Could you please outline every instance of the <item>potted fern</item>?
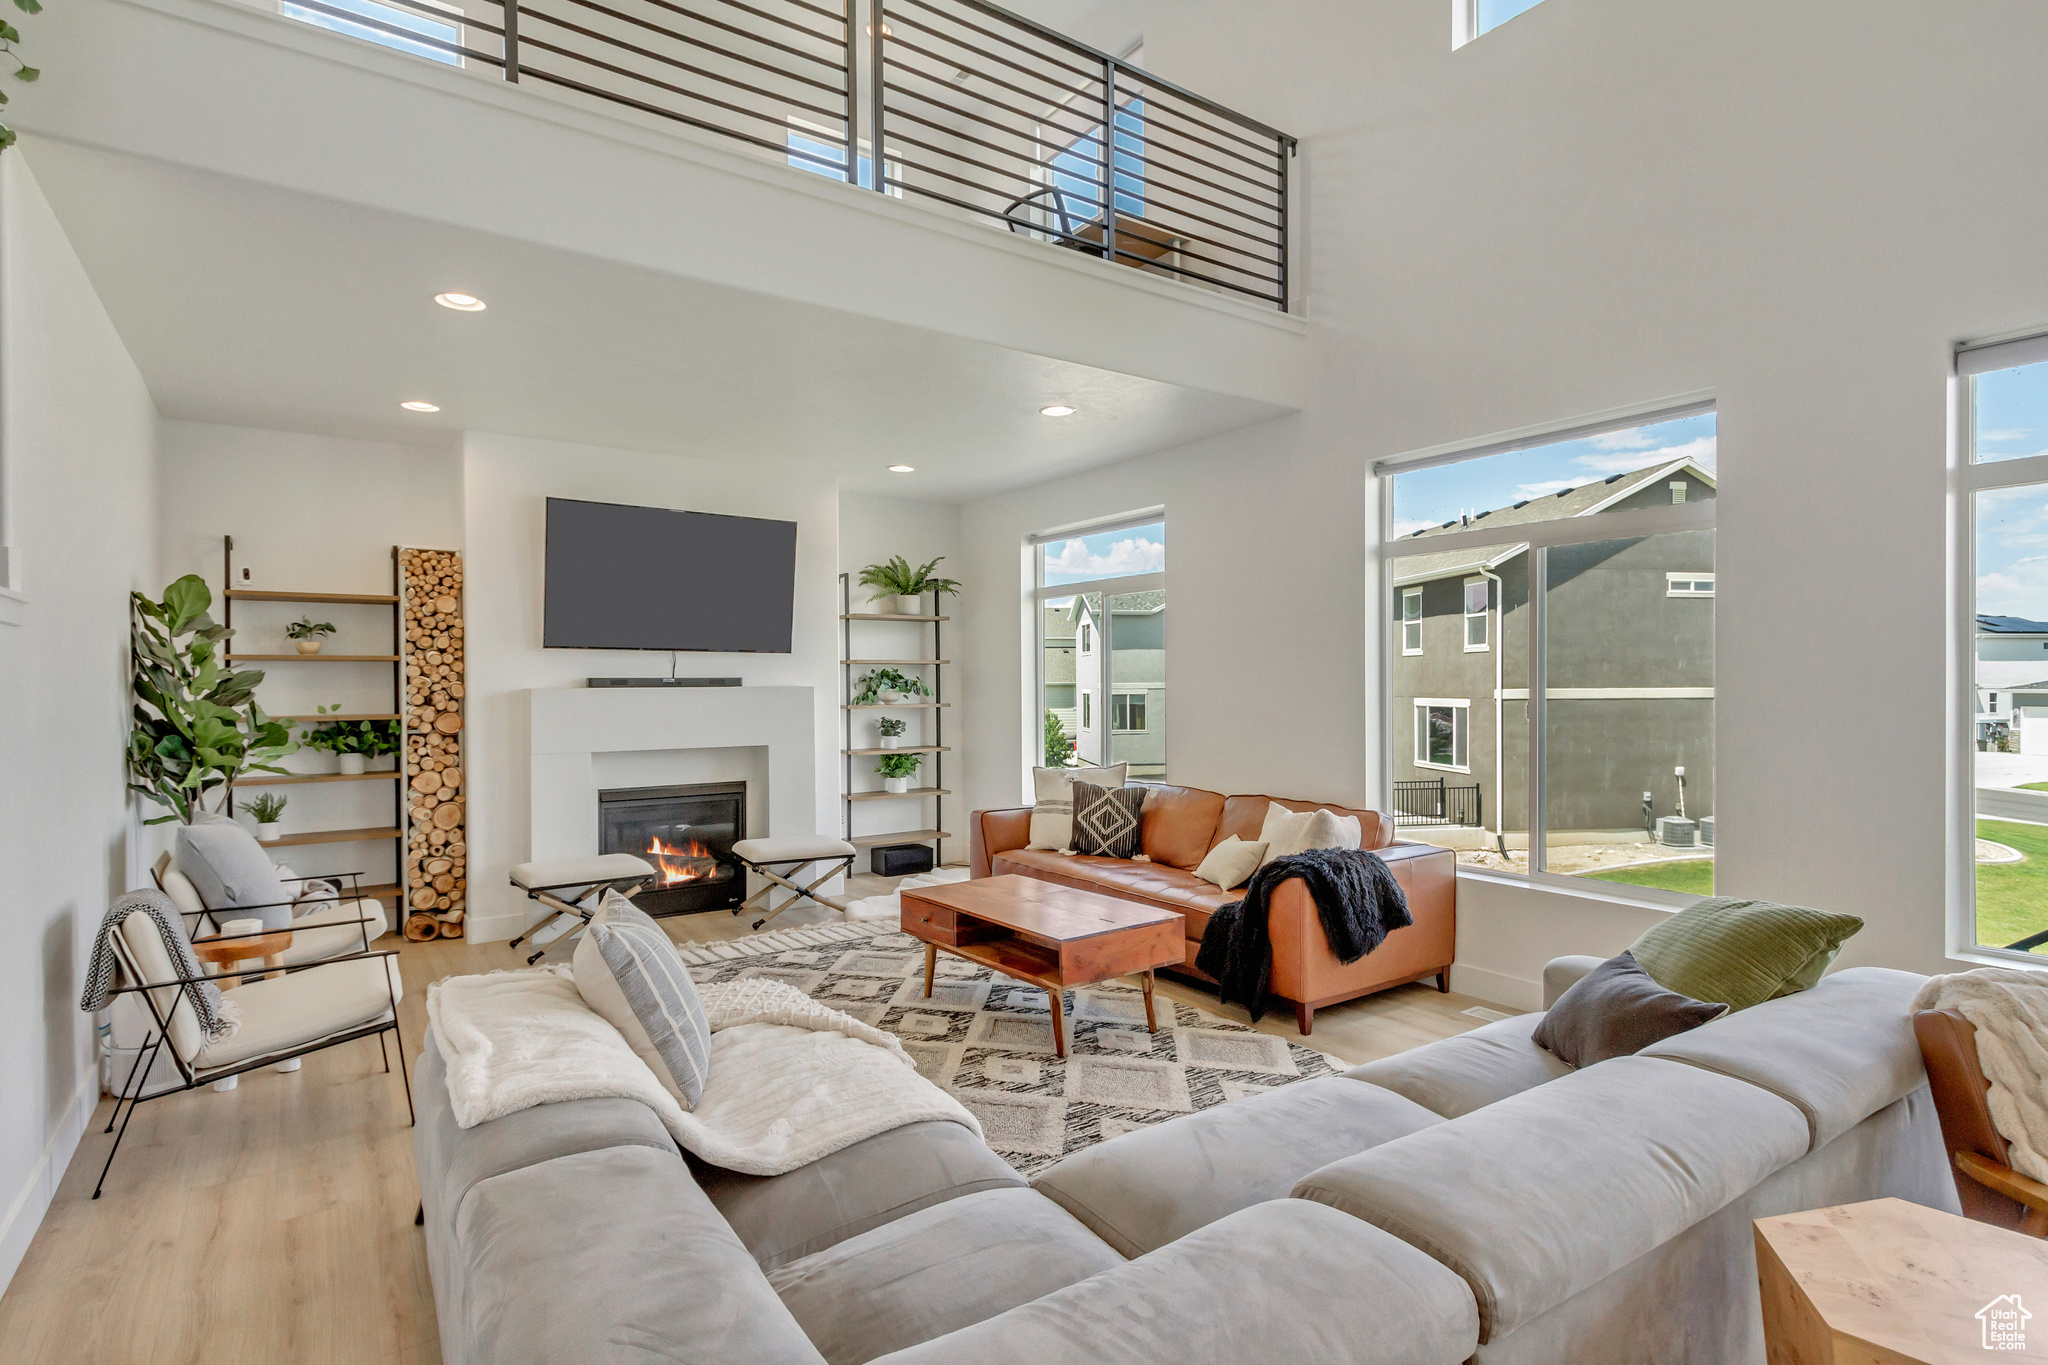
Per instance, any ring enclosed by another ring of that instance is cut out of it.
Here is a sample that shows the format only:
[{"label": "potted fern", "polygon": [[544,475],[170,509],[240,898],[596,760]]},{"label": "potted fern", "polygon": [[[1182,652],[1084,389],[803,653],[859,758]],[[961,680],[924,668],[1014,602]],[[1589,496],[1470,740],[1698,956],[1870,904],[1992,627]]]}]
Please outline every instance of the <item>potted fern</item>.
[{"label": "potted fern", "polygon": [[901,736],[906,732],[907,724],[902,718],[886,716],[877,719],[877,728],[880,748],[893,749],[897,747]]},{"label": "potted fern", "polygon": [[922,756],[915,753],[884,754],[878,758],[876,771],[884,778],[884,790],[891,793],[901,794],[908,791],[910,780],[921,766]]},{"label": "potted fern", "polygon": [[284,797],[270,793],[264,793],[252,800],[248,807],[256,822],[256,836],[259,841],[269,842],[279,837],[278,821],[287,803]]},{"label": "potted fern", "polygon": [[934,570],[944,557],[940,556],[916,568],[899,554],[882,564],[872,564],[861,570],[858,580],[861,585],[874,589],[870,597],[870,602],[892,597],[898,614],[912,616],[922,615],[922,595],[928,593],[933,595],[933,615],[938,614],[938,597],[950,594],[958,595],[960,586],[957,581],[936,576]]},{"label": "potted fern", "polygon": [[313,623],[309,617],[304,617],[288,626],[285,634],[294,642],[298,652],[303,655],[318,655],[325,637],[334,633],[335,627],[330,623]]}]

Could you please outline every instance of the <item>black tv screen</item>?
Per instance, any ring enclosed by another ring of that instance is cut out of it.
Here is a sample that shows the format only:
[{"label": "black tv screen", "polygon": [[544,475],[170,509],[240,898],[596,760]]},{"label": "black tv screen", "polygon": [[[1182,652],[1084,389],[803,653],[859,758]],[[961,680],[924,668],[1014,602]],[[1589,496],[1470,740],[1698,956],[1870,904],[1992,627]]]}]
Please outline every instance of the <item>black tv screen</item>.
[{"label": "black tv screen", "polygon": [[551,498],[547,500],[543,645],[549,648],[632,649],[671,651],[791,653],[797,524],[783,521]]}]

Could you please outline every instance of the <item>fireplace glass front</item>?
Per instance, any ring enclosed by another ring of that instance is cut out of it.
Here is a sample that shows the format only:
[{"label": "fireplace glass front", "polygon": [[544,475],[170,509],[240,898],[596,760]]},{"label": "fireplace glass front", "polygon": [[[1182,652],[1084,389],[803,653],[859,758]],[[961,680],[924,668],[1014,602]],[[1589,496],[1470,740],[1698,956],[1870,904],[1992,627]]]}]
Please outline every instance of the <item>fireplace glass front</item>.
[{"label": "fireplace glass front", "polygon": [[663,916],[737,907],[745,897],[745,871],[731,855],[732,844],[745,837],[745,782],[602,790],[599,794],[600,853],[630,853],[647,860],[658,872],[653,887],[636,898],[634,903],[651,915]]}]

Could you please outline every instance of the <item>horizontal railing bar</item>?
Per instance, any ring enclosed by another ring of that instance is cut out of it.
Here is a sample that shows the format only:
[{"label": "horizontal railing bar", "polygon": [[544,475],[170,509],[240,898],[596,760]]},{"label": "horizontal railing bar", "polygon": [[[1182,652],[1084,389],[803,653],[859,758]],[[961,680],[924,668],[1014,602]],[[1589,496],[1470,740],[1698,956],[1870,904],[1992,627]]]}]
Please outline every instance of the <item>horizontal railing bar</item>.
[{"label": "horizontal railing bar", "polygon": [[[895,117],[909,120],[943,133],[968,140],[995,150],[1000,150],[990,143],[924,117],[908,109],[890,106],[886,113]],[[938,101],[928,101],[970,120],[1007,132],[1012,131],[984,117],[953,108]],[[1031,138],[1033,145],[1051,150],[1052,155],[1062,155],[1061,145],[1038,138]],[[1042,160],[1034,159],[1033,164],[1043,169],[1050,166],[1050,158]],[[1099,168],[1099,161],[1089,157],[1089,164]],[[1024,153],[1013,153],[1020,156]]]},{"label": "horizontal railing bar", "polygon": [[[1000,155],[1022,159],[1035,168],[1043,170],[1048,163],[1027,152],[1002,148],[991,142],[929,119],[908,110],[895,109],[890,111],[900,118],[905,119],[951,137],[957,138],[988,149]],[[1054,146],[1039,139],[1032,139],[1036,146],[1043,147]]]},{"label": "horizontal railing bar", "polygon": [[[845,108],[829,109],[790,96],[773,93],[727,77],[723,77],[668,56],[599,33],[565,19],[521,6],[521,19],[531,17],[609,45],[745,91],[789,107],[813,112],[829,120],[844,121]],[[726,109],[744,117],[787,126],[787,115],[763,113],[699,92],[676,86],[521,33],[521,47],[532,45],[584,63],[606,69],[624,77],[671,91],[681,96]],[[571,0],[575,3],[590,4],[593,0]]]},{"label": "horizontal railing bar", "polygon": [[[891,144],[900,143],[919,148],[959,163],[980,168],[1000,177],[1013,177],[1022,185],[1031,190],[1048,188],[1028,174],[1007,171],[963,154],[938,147],[905,133],[892,133],[888,140]],[[977,188],[1010,198],[1018,197],[1010,192],[990,186],[963,180]],[[945,174],[925,167],[918,167],[928,173]]]},{"label": "horizontal railing bar", "polygon": [[[832,35],[813,30],[787,17],[770,13],[740,0],[718,0],[723,4],[769,22],[776,23],[824,43],[844,48],[844,35]],[[801,8],[814,12],[843,30],[848,16],[808,4],[801,4]],[[705,18],[707,22],[715,22],[704,16],[696,16]],[[790,0],[792,4],[801,0]]]},{"label": "horizontal railing bar", "polygon": [[[1261,202],[1277,202],[1281,183],[1276,169],[1271,181],[1263,183],[1230,167],[1205,160],[1178,146],[1155,138],[1148,138],[1146,142],[1148,153],[1154,149],[1162,153],[1183,159],[1203,168],[1240,182],[1260,192],[1262,197],[1245,195]],[[1180,168],[1176,163],[1155,162],[1178,172]]]},{"label": "horizontal railing bar", "polygon": [[[598,0],[567,0],[567,2],[677,40],[797,83],[843,97],[845,93],[844,85],[831,85],[813,77],[779,69],[760,60],[723,49],[607,6]],[[749,85],[729,77],[715,75],[663,55],[651,53],[645,54],[690,71],[772,99],[787,98]],[[589,36],[633,50],[633,45],[593,32]],[[661,0],[647,0],[679,13],[689,13]],[[844,72],[844,67],[832,68]]]},{"label": "horizontal railing bar", "polygon": [[[1170,205],[1159,205],[1162,209],[1186,221],[1200,223],[1221,232],[1251,241],[1263,242],[1267,239],[1244,228],[1228,225],[1189,210]],[[1234,250],[1241,249],[1230,243],[1218,243]],[[1139,194],[1130,196],[1142,199],[1146,197]],[[1278,265],[1277,260],[1266,263]],[[1167,223],[1160,222],[1161,226],[1171,226]],[[1145,199],[1148,205],[1155,201]],[[1148,218],[1147,221],[1161,221]]]},{"label": "horizontal railing bar", "polygon": [[[1155,100],[1150,94],[1143,75],[1119,63],[1120,75],[1118,82],[1119,92],[1130,91],[1133,98],[1144,98],[1149,107],[1156,103],[1162,109],[1194,126],[1213,132],[1254,151],[1264,151],[1276,143],[1285,143],[1293,140],[1277,134],[1263,134],[1260,141],[1249,138],[1231,128],[1205,122],[1171,103],[1176,94],[1170,87],[1161,92],[1168,96],[1166,101]],[[1125,75],[1131,76],[1130,82],[1123,79]],[[1206,108],[1198,103],[1196,108]]]},{"label": "horizontal railing bar", "polygon": [[[819,56],[775,39],[752,33],[735,25],[686,9],[667,0],[645,0],[650,4],[745,39],[824,66],[843,75],[846,69],[843,37],[828,37],[798,25],[789,26],[836,49],[836,57]],[[765,18],[771,17],[743,4],[737,7]],[[738,53],[725,53],[739,60],[754,62]],[[700,42],[679,33],[676,37],[692,42]],[[699,43],[711,50],[723,52],[725,50]]]},{"label": "horizontal railing bar", "polygon": [[1209,99],[1152,75],[1111,54],[1092,47],[1048,27],[984,0],[952,0],[957,3],[1031,32],[1092,60],[1114,65],[1120,73],[1127,72],[1147,84],[1195,104],[1263,136],[1277,139],[1291,146],[1297,142],[1293,137]]},{"label": "horizontal railing bar", "polygon": [[[1100,157],[1076,149],[1084,142],[1093,143],[1093,132],[1075,137],[1072,142],[1058,142],[1045,138],[1036,131],[1024,132],[975,112],[956,106],[930,95],[898,85],[890,88],[891,92],[944,110],[961,118],[976,122],[1035,146],[1047,150],[1048,156],[1037,164],[1049,166],[1052,158],[1070,153],[1090,166],[1099,169],[1103,163]],[[939,130],[959,136],[967,136],[898,106],[887,106],[887,112],[922,122]],[[1047,125],[1033,123],[1034,130]],[[1060,132],[1071,131],[1061,127]]]},{"label": "horizontal railing bar", "polygon": [[[783,0],[788,4],[815,14],[834,24],[843,26],[849,18],[843,5],[838,12],[803,0]],[[719,2],[758,16],[795,27],[802,27],[790,20],[772,15],[737,0],[719,0]]]},{"label": "horizontal railing bar", "polygon": [[[324,4],[319,0],[291,0],[294,4],[363,26],[370,27],[418,43],[501,67],[503,63],[501,58],[366,16],[359,13]],[[479,29],[489,27],[478,23]]]},{"label": "horizontal railing bar", "polygon": [[[1092,120],[1085,128],[1075,129],[1046,115],[1035,114],[1008,104],[990,94],[938,78],[918,68],[908,66],[891,57],[885,57],[884,68],[912,76],[945,90],[955,91],[1034,124],[1050,127],[1071,135],[1076,139],[1092,139],[1098,136],[1102,124]],[[943,103],[930,95],[901,84],[889,83],[886,91],[924,100],[929,103]],[[1053,112],[1066,113],[1064,108]]]},{"label": "horizontal railing bar", "polygon": [[[1209,182],[1158,162],[1142,160],[1137,163],[1145,169],[1144,183],[1149,187],[1155,187],[1165,193],[1180,196],[1244,218],[1266,229],[1277,231],[1280,225],[1278,221],[1261,218],[1249,211],[1216,201],[1161,179],[1160,175],[1176,175],[1207,185]],[[1226,187],[1216,187],[1222,193],[1240,198],[1260,209],[1274,212],[1278,211],[1277,197],[1264,203]]]},{"label": "horizontal railing bar", "polygon": [[[939,41],[953,44],[978,57],[1001,64],[1032,78],[1057,83],[1056,78],[995,53],[980,48],[967,41],[933,28],[913,17],[898,11],[894,16],[897,22],[930,35]],[[1052,62],[1060,70],[1099,84],[1103,83],[1102,72],[1091,73]],[[976,75],[969,64],[958,61],[951,63]]]},{"label": "horizontal railing bar", "polygon": [[[1250,156],[1201,137],[1185,128],[1169,123],[1160,123],[1160,130],[1205,147],[1221,155],[1254,167],[1262,171],[1273,170],[1271,163],[1254,156]],[[1277,148],[1255,148],[1254,150],[1270,153]],[[1147,115],[1151,113],[1153,106],[1148,102],[1146,106]],[[1147,118],[1148,125],[1155,121]]]},{"label": "horizontal railing bar", "polygon": [[[974,73],[977,78],[1018,94],[1028,100],[1044,98],[1042,96],[997,76],[984,73]],[[897,49],[914,53],[932,60],[951,65],[942,57],[899,37],[891,37],[887,44]],[[929,73],[919,72],[926,79],[934,79]],[[1017,111],[1024,117],[1034,116]],[[971,89],[968,93],[979,94]]]},{"label": "horizontal railing bar", "polygon": [[[845,174],[845,164],[807,153],[768,140],[622,94],[603,90],[572,78],[551,73],[522,62],[518,70],[522,77],[529,76],[597,98],[634,108],[718,135],[737,139],[777,153],[808,160]],[[587,60],[536,40],[535,45],[579,61]],[[522,47],[528,42],[522,35]],[[593,62],[589,64],[603,66],[607,64]],[[294,0],[306,4],[309,0]]]},{"label": "horizontal railing bar", "polygon": [[[968,29],[1024,52],[1039,55],[1036,50],[1003,34],[979,26],[961,17],[943,12],[929,0],[893,0],[893,3],[910,3]],[[1045,57],[1046,62],[1078,75],[1101,82],[1102,76],[1100,69],[1092,71],[1082,67],[1068,66],[1049,57]]]},{"label": "horizontal railing bar", "polygon": [[[422,0],[381,0],[382,3],[399,6],[433,19],[449,27],[472,27],[494,35],[502,35],[502,29],[466,15],[430,6]],[[353,19],[364,18],[359,13],[352,11],[341,11],[344,16]],[[416,31],[401,28],[401,32],[414,36],[419,36]],[[306,8],[318,8],[309,4]]]},{"label": "horizontal railing bar", "polygon": [[[1101,245],[1012,218],[1008,215],[913,184],[894,182],[902,190],[950,204],[965,210],[1007,222],[1014,222],[1030,231],[1053,231],[1055,235],[1080,242],[1099,259],[1101,255]],[[1199,280],[1269,303],[1279,304],[1284,302],[1279,295],[1262,294],[1248,288],[1155,262],[1136,254],[1117,249],[1116,254],[1155,268],[1162,272]]]}]

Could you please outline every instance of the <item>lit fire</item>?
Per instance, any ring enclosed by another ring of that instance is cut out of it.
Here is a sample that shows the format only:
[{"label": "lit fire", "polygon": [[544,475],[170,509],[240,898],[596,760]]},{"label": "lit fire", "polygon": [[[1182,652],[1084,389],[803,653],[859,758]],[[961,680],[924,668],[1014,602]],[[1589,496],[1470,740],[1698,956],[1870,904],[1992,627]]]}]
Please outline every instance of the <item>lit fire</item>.
[{"label": "lit fire", "polygon": [[694,839],[676,846],[665,845],[657,835],[646,852],[658,867],[661,879],[660,884],[664,888],[684,883],[719,878],[722,869],[714,854]]}]

